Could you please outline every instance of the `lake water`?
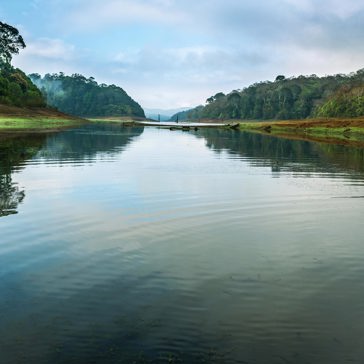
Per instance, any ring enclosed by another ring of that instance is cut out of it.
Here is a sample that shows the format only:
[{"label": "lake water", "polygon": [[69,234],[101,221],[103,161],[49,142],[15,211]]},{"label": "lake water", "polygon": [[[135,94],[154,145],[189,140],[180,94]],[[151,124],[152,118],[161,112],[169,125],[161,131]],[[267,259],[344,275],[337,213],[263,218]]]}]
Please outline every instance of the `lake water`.
[{"label": "lake water", "polygon": [[364,149],[289,140],[225,130],[209,129],[190,132],[164,130],[155,128],[125,128],[115,125],[93,125],[57,134],[0,139],[0,364],[213,363],[274,364],[326,364],[363,363],[364,357]]}]

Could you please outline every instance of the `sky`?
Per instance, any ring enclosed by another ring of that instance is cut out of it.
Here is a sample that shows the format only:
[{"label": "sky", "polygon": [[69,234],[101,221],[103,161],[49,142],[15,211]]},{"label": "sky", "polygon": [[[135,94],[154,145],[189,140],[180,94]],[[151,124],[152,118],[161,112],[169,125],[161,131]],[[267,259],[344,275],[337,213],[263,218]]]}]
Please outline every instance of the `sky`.
[{"label": "sky", "polygon": [[226,93],[263,80],[274,80],[277,75],[294,76],[316,74],[320,76],[327,74],[348,73],[364,68],[364,0],[150,0],[1,0],[0,5],[0,20],[18,28],[28,46],[13,58],[13,64],[28,73],[80,73],[88,77],[94,76],[99,83],[115,84],[120,86],[144,108],[158,108],[165,109],[196,106],[204,103],[208,97],[222,91]]}]

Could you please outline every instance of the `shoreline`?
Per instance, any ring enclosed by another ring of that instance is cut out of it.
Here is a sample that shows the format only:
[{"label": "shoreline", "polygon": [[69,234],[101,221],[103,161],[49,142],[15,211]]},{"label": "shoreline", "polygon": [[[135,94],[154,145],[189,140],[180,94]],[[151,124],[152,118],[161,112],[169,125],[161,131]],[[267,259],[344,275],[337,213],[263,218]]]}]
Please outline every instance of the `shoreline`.
[{"label": "shoreline", "polygon": [[251,122],[252,121],[239,121],[239,130],[253,132],[280,137],[319,142],[325,142],[330,144],[353,145],[364,147],[364,118],[344,118],[342,119],[315,119],[295,120]]},{"label": "shoreline", "polygon": [[87,122],[85,119],[71,116],[50,108],[23,108],[5,105],[0,105],[0,135],[18,134],[41,133],[55,132],[70,128],[79,126]]},{"label": "shoreline", "polygon": [[[225,120],[208,119],[187,121],[183,121],[178,125],[182,126],[184,122],[207,124],[211,127],[222,128],[257,133],[290,139],[295,139],[333,144],[348,145],[364,147],[364,117],[357,118],[325,118],[294,120],[272,120],[266,121],[233,119]],[[159,122],[146,118],[129,116],[115,117],[98,117],[86,118],[74,117],[60,112],[56,110],[46,108],[26,109],[3,105],[0,105],[0,136],[4,137],[13,135],[53,133],[91,123],[118,123],[125,126],[159,126]]]},{"label": "shoreline", "polygon": [[55,132],[70,128],[79,126],[85,124],[85,121],[72,119],[45,118],[12,118],[0,116],[0,134],[19,133],[38,133]]}]

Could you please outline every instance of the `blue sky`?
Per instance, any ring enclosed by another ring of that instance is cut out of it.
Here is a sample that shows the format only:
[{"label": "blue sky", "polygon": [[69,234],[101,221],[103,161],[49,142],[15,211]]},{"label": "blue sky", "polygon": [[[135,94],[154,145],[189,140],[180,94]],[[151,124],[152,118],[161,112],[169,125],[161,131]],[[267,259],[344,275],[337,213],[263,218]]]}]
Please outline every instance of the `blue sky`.
[{"label": "blue sky", "polygon": [[88,77],[93,75],[98,82],[113,83],[122,87],[145,108],[165,108],[188,107],[203,104],[208,97],[220,91],[227,92],[245,87],[254,82],[274,79],[279,73],[284,75],[349,73],[364,67],[364,1],[357,0],[163,0],[13,0],[0,3],[1,20],[19,28],[28,47],[14,58],[13,63],[28,73],[37,72],[42,74],[62,71],[66,73],[81,73]]}]

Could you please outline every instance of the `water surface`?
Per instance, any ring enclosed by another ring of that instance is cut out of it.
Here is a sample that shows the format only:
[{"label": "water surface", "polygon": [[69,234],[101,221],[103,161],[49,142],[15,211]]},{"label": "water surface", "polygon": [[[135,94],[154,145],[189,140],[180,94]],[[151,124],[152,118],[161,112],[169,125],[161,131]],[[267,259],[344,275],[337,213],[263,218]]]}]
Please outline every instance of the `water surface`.
[{"label": "water surface", "polygon": [[13,138],[0,141],[0,363],[42,364],[65,363],[184,363],[335,364],[363,362],[364,312],[364,227],[362,223],[364,196],[364,149],[288,140],[233,131],[209,129],[192,132],[172,131],[153,128],[125,128],[113,125],[94,125],[49,136]]}]

